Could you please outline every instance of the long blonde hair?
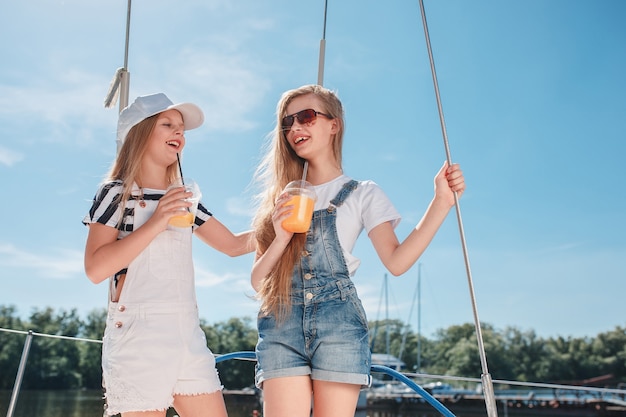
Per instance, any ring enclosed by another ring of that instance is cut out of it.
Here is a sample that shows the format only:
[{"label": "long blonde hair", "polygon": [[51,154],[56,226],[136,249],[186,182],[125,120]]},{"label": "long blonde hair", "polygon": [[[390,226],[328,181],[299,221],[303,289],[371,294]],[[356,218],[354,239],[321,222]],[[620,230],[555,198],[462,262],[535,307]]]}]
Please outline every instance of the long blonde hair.
[{"label": "long blonde hair", "polygon": [[[343,107],[335,92],[318,85],[306,85],[283,93],[277,105],[276,112],[277,119],[276,126],[269,136],[265,149],[265,154],[257,169],[256,176],[264,191],[258,195],[259,207],[253,222],[257,243],[257,251],[261,254],[265,252],[275,237],[272,219],[275,202],[286,185],[291,181],[301,178],[305,160],[298,156],[289,144],[281,128],[282,118],[286,116],[287,106],[297,97],[312,94],[318,98],[323,108],[317,110],[325,113],[337,121],[338,129],[333,139],[333,152],[337,166],[341,169],[344,125],[344,114]],[[261,311],[266,314],[272,314],[282,319],[289,311],[291,307],[290,301],[292,276],[295,264],[299,261],[305,242],[306,234],[298,233],[293,236],[283,255],[269,275],[265,278],[257,295],[262,301]]]},{"label": "long blonde hair", "polygon": [[[118,228],[122,224],[125,203],[131,195],[134,182],[140,183],[140,178],[141,162],[146,152],[150,137],[156,125],[157,120],[160,112],[143,120],[130,129],[116,158],[109,171],[105,177],[104,181],[108,182],[117,180],[123,183],[122,193],[119,198],[121,214]],[[178,168],[176,162],[167,167],[166,175],[170,184],[178,177]]]}]

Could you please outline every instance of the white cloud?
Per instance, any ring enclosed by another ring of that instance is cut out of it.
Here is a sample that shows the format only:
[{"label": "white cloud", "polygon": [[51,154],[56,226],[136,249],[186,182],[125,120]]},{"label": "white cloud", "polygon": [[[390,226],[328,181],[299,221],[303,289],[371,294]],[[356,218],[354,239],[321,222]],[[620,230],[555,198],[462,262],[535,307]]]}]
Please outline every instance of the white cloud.
[{"label": "white cloud", "polygon": [[6,148],[0,146],[0,164],[6,165],[6,166],[10,167],[24,159],[23,155],[19,153]]},{"label": "white cloud", "polygon": [[243,198],[239,197],[232,197],[226,199],[226,205],[228,213],[235,216],[239,216],[247,218],[252,218],[255,214],[255,209],[251,206],[250,202]]},{"label": "white cloud", "polygon": [[201,267],[198,267],[196,262],[195,271],[195,281],[197,287],[213,287],[227,283],[230,289],[236,288],[250,290],[249,277],[249,273],[248,275],[241,273],[238,274],[229,272],[222,275],[219,275]]},{"label": "white cloud", "polygon": [[53,250],[49,253],[44,254],[40,253],[33,253],[17,248],[11,244],[0,244],[0,266],[25,270],[29,269],[34,270],[43,277],[60,279],[69,278],[75,278],[76,274],[82,274],[84,270],[83,263],[83,252],[75,250],[58,248]]},{"label": "white cloud", "polygon": [[[104,109],[103,104],[107,81],[84,72],[72,71],[68,79],[68,74],[58,74],[57,85],[52,87],[44,87],[40,85],[26,85],[18,87],[0,85],[0,110],[5,124],[9,123],[9,117],[13,120],[26,120],[34,126],[42,124],[48,127],[44,135],[31,135],[27,140],[31,140],[78,145],[85,145],[92,142],[94,131],[103,131],[112,130],[116,116],[116,111]],[[14,132],[10,131],[4,134],[17,135],[17,125]],[[0,155],[7,151],[0,148]]]}]

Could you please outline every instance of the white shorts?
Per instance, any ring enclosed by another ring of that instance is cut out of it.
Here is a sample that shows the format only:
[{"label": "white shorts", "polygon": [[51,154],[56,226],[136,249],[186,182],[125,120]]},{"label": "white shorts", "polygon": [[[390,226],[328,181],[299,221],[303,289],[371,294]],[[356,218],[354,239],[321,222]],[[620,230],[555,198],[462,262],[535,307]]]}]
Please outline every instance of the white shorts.
[{"label": "white shorts", "polygon": [[124,305],[116,303],[110,303],[103,343],[102,362],[107,414],[114,415],[123,412],[165,410],[172,406],[174,394],[191,395],[215,393],[223,388],[217,373],[214,356],[207,346],[205,334],[200,327],[197,306],[188,304],[156,304]]}]

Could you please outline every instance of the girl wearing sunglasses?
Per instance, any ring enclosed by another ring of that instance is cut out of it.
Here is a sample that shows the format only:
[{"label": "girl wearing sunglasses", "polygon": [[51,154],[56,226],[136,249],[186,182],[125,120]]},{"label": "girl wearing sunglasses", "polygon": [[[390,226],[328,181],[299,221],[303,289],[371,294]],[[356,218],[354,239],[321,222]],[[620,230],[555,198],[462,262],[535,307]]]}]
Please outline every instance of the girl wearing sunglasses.
[{"label": "girl wearing sunglasses", "polygon": [[[400,215],[379,186],[371,181],[357,181],[344,174],[342,168],[342,144],[344,128],[344,114],[341,102],[335,93],[319,85],[307,85],[284,93],[277,106],[278,121],[267,153],[258,168],[259,177],[264,184],[259,209],[254,219],[257,243],[257,252],[252,271],[251,282],[261,301],[258,323],[256,385],[263,390],[264,417],[309,417],[312,404],[314,417],[354,417],[360,389],[370,385],[371,358],[366,315],[352,280],[360,261],[351,254],[360,233],[365,230],[382,262],[392,275],[402,275],[418,260],[454,205],[454,193],[462,194],[466,186],[460,166],[444,164],[435,177],[434,197],[420,222],[401,244],[393,230],[400,220]],[[313,184],[317,196],[311,225],[307,233],[289,233],[280,225],[293,209],[282,190],[291,181],[302,177],[304,161],[308,162],[307,181]]]}]

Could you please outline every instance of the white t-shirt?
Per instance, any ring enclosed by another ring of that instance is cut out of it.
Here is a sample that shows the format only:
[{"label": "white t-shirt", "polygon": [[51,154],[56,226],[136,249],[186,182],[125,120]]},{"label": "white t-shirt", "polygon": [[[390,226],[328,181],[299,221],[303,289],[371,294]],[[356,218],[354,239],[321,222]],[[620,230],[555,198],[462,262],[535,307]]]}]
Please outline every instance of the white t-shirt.
[{"label": "white t-shirt", "polygon": [[[360,260],[351,254],[362,229],[368,233],[375,227],[389,220],[394,228],[398,225],[401,219],[400,215],[384,192],[374,181],[360,181],[357,187],[337,210],[337,216],[336,223],[338,236],[350,275],[354,275],[360,264]],[[314,186],[317,197],[315,210],[326,209],[332,199],[336,197],[343,185],[352,179],[344,174],[327,183]]]}]

